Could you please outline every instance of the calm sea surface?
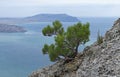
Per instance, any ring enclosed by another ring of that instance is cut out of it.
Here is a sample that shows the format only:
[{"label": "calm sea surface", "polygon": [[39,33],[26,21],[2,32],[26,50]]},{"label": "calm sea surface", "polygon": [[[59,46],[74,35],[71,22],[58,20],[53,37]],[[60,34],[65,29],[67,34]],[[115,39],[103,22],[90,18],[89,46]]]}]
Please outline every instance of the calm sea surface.
[{"label": "calm sea surface", "polygon": [[[0,77],[26,77],[33,71],[39,68],[41,68],[49,65],[54,63],[49,61],[49,59],[47,55],[43,55],[41,50],[45,43],[50,43],[54,42],[53,38],[45,37],[42,35],[41,31],[47,24],[51,24],[51,22],[38,22],[34,23],[18,24],[17,25],[25,27],[28,31],[29,32],[23,33],[0,33]],[[81,18],[80,21],[84,23],[87,22],[91,23],[90,24],[90,28],[91,32],[90,41],[85,45],[89,45],[92,44],[95,40],[96,42],[96,38],[98,29],[103,36],[105,32],[110,29],[113,23],[116,19],[117,18]],[[66,29],[69,25],[75,24],[75,22],[64,22],[63,25]],[[80,50],[83,48],[79,47],[79,51]]]}]

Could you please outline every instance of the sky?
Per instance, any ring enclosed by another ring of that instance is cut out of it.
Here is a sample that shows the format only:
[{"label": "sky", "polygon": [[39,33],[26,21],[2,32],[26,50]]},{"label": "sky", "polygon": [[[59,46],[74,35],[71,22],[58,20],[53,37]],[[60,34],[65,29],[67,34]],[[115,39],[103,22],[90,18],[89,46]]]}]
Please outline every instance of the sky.
[{"label": "sky", "polygon": [[34,15],[39,14],[60,14],[62,13],[67,14],[72,16],[81,17],[119,17],[120,15],[120,0],[0,0],[0,17],[25,17]]}]

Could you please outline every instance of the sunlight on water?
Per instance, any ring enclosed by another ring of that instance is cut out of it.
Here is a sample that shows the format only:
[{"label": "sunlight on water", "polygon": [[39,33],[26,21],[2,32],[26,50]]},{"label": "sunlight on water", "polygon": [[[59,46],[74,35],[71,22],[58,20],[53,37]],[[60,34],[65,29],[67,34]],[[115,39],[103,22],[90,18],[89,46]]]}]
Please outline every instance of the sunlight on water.
[{"label": "sunlight on water", "polygon": [[16,42],[21,39],[24,38],[22,37],[18,34],[14,34],[16,33],[12,34],[7,33],[3,34],[4,33],[0,34],[0,42]]},{"label": "sunlight on water", "polygon": [[33,34],[38,34],[38,32],[31,31],[28,31],[24,33],[28,35]]}]

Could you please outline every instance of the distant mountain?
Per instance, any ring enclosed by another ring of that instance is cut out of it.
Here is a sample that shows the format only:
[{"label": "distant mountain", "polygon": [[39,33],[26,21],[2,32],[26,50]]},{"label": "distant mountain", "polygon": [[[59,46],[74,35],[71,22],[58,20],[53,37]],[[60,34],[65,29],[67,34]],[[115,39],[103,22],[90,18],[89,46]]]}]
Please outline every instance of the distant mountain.
[{"label": "distant mountain", "polygon": [[47,22],[57,20],[59,20],[63,22],[69,22],[80,21],[75,17],[73,17],[66,14],[40,14],[33,16],[24,18],[24,19],[32,21],[36,21]]},{"label": "distant mountain", "polygon": [[26,32],[25,28],[24,30],[23,27],[18,26],[14,25],[1,24],[0,25],[0,32],[7,33],[11,33],[22,32]]},{"label": "distant mountain", "polygon": [[20,23],[33,22],[52,22],[53,21],[58,20],[62,22],[74,22],[79,21],[77,17],[70,16],[66,14],[40,14],[32,16],[21,18],[0,18],[0,23]]}]

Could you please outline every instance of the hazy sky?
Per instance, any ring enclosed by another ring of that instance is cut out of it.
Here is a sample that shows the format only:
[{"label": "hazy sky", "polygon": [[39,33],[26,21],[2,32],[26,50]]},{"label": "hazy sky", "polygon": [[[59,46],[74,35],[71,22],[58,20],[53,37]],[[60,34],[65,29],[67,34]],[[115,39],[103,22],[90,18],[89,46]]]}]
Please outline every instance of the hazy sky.
[{"label": "hazy sky", "polygon": [[42,13],[63,13],[68,14],[73,16],[82,17],[119,17],[120,15],[120,0],[0,0],[0,17],[22,17],[29,16]]}]

